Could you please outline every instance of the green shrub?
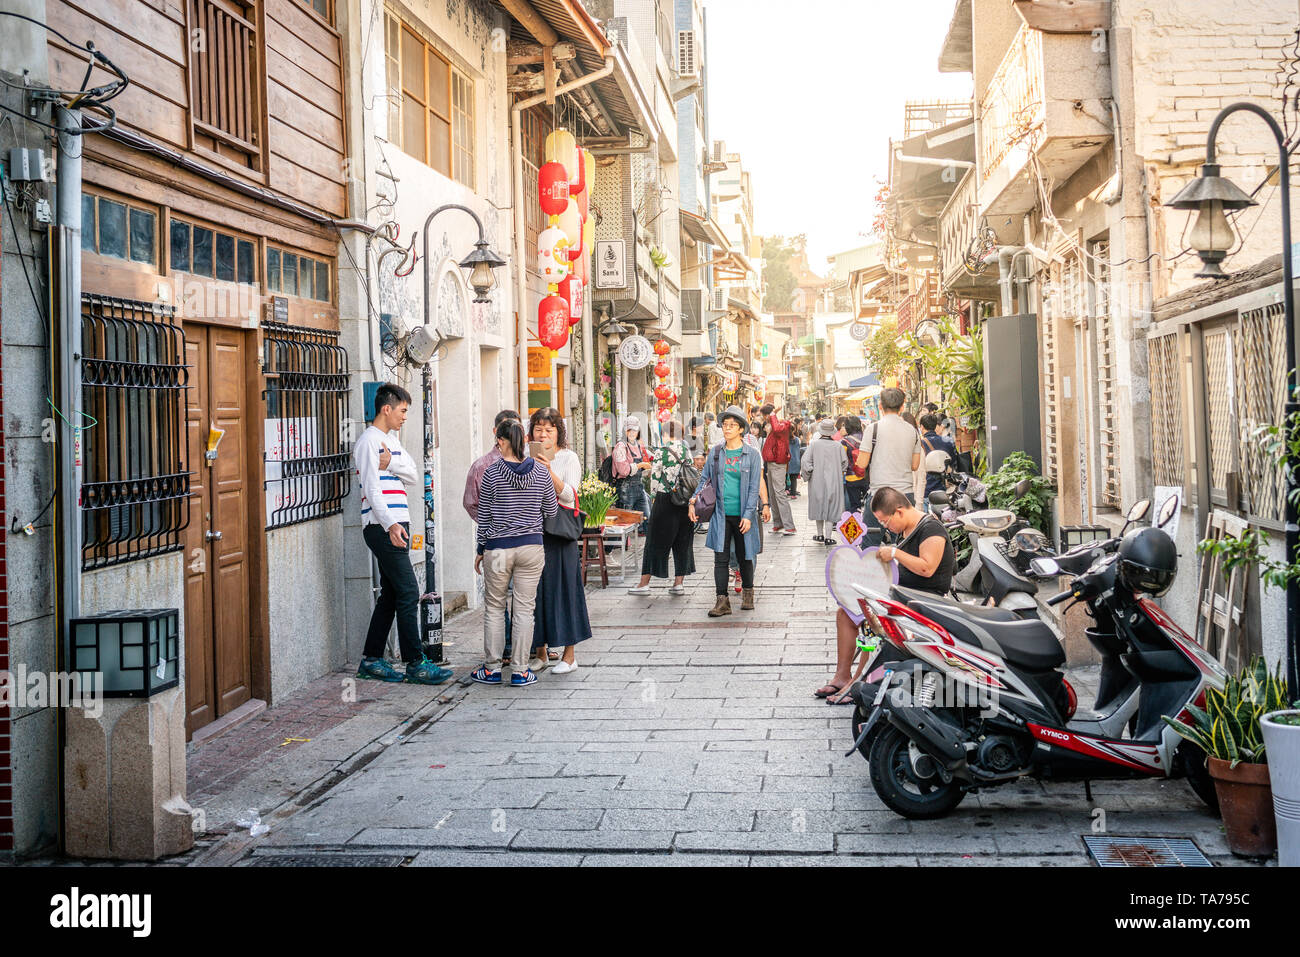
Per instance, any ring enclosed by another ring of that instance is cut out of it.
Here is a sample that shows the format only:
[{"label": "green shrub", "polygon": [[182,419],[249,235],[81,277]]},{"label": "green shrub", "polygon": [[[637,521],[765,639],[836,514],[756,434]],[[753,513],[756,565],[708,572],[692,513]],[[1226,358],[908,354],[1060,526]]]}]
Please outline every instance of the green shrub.
[{"label": "green shrub", "polygon": [[[1010,509],[1035,528],[1045,531],[1049,503],[1054,491],[1052,484],[1039,474],[1038,467],[1025,452],[1014,452],[1007,456],[999,468],[985,478],[990,508]],[[1031,480],[1029,491],[1023,497],[1016,497],[1015,486],[1026,478]]]}]

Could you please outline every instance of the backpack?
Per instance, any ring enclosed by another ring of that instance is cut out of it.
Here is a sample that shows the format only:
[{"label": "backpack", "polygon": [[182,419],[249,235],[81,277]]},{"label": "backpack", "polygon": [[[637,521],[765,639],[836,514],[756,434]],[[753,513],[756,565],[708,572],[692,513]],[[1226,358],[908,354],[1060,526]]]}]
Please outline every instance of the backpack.
[{"label": "backpack", "polygon": [[[858,454],[861,450],[859,442],[855,440],[850,436],[846,436],[841,442],[849,452],[848,464],[845,470],[845,478],[866,479],[868,464],[860,463]],[[872,423],[871,438],[871,444],[867,451],[869,456],[874,450],[876,438],[876,427],[878,423]]]},{"label": "backpack", "polygon": [[609,485],[614,485],[612,454],[605,457],[600,464],[597,471],[597,476],[599,480]]},{"label": "backpack", "polygon": [[691,497],[695,494],[695,490],[699,483],[700,474],[694,467],[693,462],[683,459],[679,459],[679,469],[677,479],[670,493],[670,500],[675,506],[684,507],[689,505]]}]

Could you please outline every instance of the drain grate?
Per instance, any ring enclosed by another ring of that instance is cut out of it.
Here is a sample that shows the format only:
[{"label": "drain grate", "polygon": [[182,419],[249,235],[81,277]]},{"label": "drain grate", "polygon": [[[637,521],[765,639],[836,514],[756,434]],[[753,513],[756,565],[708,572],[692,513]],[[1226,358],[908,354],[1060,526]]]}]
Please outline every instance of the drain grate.
[{"label": "drain grate", "polygon": [[253,856],[246,862],[246,866],[259,867],[399,867],[405,863],[406,857],[399,854],[378,854],[324,852],[326,853],[312,853],[261,855]]},{"label": "drain grate", "polygon": [[1083,836],[1083,841],[1090,856],[1100,867],[1213,867],[1211,863],[1194,841],[1183,838],[1095,836]]}]

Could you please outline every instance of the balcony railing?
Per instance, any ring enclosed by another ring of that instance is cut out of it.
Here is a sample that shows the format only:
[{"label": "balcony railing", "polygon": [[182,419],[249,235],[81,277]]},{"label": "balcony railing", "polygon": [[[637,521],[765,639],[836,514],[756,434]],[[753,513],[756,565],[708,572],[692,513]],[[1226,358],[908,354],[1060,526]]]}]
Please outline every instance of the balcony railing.
[{"label": "balcony railing", "polygon": [[1013,149],[1024,142],[1028,150],[1036,149],[1043,132],[1044,114],[1042,40],[1042,32],[1022,26],[1004,57],[980,103],[982,180],[986,182],[991,174]]},{"label": "balcony railing", "polygon": [[976,175],[973,170],[967,172],[955,193],[950,198],[939,217],[939,237],[940,285],[943,290],[968,291],[973,287],[990,285],[996,278],[996,268],[982,277],[973,276],[964,266],[965,258],[970,251],[979,232],[981,222]]},{"label": "balcony railing", "polygon": [[903,299],[896,310],[898,332],[909,332],[925,318],[937,318],[944,313],[940,303],[938,278],[935,273],[927,271],[924,276],[920,288]]}]

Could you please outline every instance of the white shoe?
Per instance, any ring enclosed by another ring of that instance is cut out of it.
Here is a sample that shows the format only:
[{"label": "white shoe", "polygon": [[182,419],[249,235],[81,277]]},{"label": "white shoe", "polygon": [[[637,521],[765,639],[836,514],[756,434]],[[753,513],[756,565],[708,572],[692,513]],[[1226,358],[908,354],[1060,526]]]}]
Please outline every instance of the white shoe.
[{"label": "white shoe", "polygon": [[684,585],[673,585],[668,588],[670,594],[675,595],[685,595],[687,590]]},{"label": "white shoe", "polygon": [[529,663],[529,670],[535,672],[540,672],[544,670],[548,667],[549,663],[547,660],[539,658],[532,658]]},{"label": "white shoe", "polygon": [[552,670],[554,674],[559,675],[569,673],[578,669],[578,665],[576,660],[571,663],[561,661],[552,666]]},{"label": "white shoe", "polygon": [[651,588],[648,586],[637,586],[628,588],[626,593],[633,595],[645,596],[651,594]]}]

